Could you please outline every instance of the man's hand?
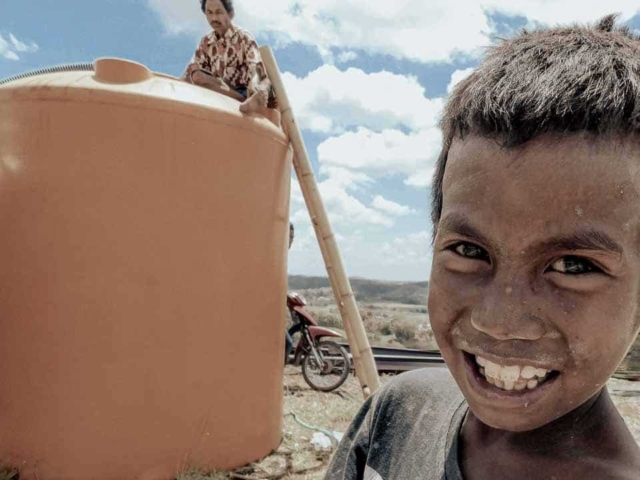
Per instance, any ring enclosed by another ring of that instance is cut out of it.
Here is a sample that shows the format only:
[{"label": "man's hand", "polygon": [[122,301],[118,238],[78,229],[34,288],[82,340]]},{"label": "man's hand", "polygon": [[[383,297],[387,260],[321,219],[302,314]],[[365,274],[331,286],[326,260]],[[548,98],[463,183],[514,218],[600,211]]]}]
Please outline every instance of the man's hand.
[{"label": "man's hand", "polygon": [[245,113],[258,112],[262,108],[267,107],[268,97],[268,92],[260,90],[255,93],[249,98],[241,104],[239,108],[241,112]]}]

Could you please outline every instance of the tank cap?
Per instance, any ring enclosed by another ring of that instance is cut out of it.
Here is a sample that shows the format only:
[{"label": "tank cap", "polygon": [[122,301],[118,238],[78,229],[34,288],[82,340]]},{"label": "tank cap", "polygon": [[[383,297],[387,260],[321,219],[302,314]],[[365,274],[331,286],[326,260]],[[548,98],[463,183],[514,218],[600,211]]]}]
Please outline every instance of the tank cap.
[{"label": "tank cap", "polygon": [[153,75],[151,71],[145,66],[136,62],[115,58],[103,58],[95,60],[94,65],[95,72],[94,77],[97,81],[112,84],[125,84],[138,83],[150,79]]}]

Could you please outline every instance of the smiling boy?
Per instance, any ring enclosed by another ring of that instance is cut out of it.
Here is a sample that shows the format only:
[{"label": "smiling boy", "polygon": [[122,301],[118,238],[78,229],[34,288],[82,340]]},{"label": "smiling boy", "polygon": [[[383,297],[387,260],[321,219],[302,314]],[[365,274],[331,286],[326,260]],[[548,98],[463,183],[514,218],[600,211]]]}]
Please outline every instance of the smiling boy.
[{"label": "smiling boy", "polygon": [[429,296],[429,312],[432,329],[449,370],[422,370],[399,376],[365,403],[334,456],[326,478],[379,480],[592,479],[636,480],[640,478],[640,450],[612,402],[605,385],[628,350],[640,327],[640,40],[608,16],[592,27],[569,27],[527,32],[492,47],[478,69],[456,87],[446,106],[442,122],[444,141],[433,184],[434,253]]}]

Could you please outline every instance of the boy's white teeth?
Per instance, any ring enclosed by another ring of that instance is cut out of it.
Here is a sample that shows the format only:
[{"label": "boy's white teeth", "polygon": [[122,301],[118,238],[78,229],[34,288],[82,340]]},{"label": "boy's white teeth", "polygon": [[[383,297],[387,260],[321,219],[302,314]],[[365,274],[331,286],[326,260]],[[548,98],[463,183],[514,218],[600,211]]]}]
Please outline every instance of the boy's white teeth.
[{"label": "boy's white teeth", "polygon": [[502,366],[479,356],[474,357],[479,367],[480,374],[484,376],[487,382],[501,389],[509,391],[514,390],[520,391],[526,389],[534,389],[545,380],[550,371],[548,370],[531,366]]}]

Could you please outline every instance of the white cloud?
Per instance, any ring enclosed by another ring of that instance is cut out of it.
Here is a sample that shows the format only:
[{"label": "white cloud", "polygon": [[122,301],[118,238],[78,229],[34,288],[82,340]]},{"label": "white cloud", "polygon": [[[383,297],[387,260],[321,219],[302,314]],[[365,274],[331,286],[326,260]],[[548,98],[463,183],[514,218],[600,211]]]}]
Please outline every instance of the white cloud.
[{"label": "white cloud", "polygon": [[0,57],[7,59],[15,60],[19,59],[16,54],[9,49],[9,45],[7,41],[0,35]]},{"label": "white cloud", "polygon": [[39,50],[38,45],[32,42],[30,45],[28,45],[18,40],[13,34],[9,34],[10,41],[14,48],[18,52],[35,52]]},{"label": "white cloud", "polygon": [[428,167],[419,169],[414,173],[409,176],[405,181],[405,185],[416,187],[427,187],[431,185],[434,173],[435,173],[435,166]]},{"label": "white cloud", "polygon": [[194,32],[201,33],[209,28],[198,1],[186,2],[183,0],[145,0],[148,6],[157,13],[164,26],[168,33],[173,34],[192,33]]},{"label": "white cloud", "polygon": [[350,225],[359,224],[365,224],[376,225],[384,227],[389,227],[393,226],[394,222],[393,218],[375,209],[368,207],[354,196],[350,194],[341,180],[332,177],[319,183],[319,189],[326,208],[332,222],[341,223]]},{"label": "white cloud", "polygon": [[614,12],[619,12],[624,20],[628,20],[640,11],[640,6],[637,2],[628,0],[611,0],[604,2],[597,0],[584,0],[578,4],[573,0],[491,0],[483,2],[488,12],[499,12],[505,15],[524,17],[532,21],[554,26],[559,23],[592,22],[607,14]]},{"label": "white cloud", "polygon": [[435,127],[407,134],[397,130],[385,130],[381,132],[374,132],[367,129],[361,128],[354,132],[347,132],[339,136],[333,137],[326,140],[318,146],[318,157],[322,167],[335,166],[358,171],[366,174],[373,178],[383,178],[396,175],[402,175],[406,177],[405,183],[414,186],[425,186],[430,183],[424,179],[429,178],[440,150],[441,144],[441,132]]},{"label": "white cloud", "polygon": [[376,130],[404,126],[412,130],[434,126],[437,122],[443,103],[442,99],[430,99],[425,96],[425,90],[415,77],[395,74],[385,71],[370,73],[352,67],[343,71],[332,65],[323,65],[303,78],[299,78],[289,73],[284,73],[283,78],[299,123],[302,128],[325,133],[338,132],[348,127],[359,126]]},{"label": "white cloud", "polygon": [[462,70],[457,70],[452,73],[450,82],[447,87],[447,93],[451,93],[454,87],[460,82],[470,75],[476,68],[469,68]]},{"label": "white cloud", "polygon": [[28,52],[34,52],[39,49],[38,45],[32,42],[29,46],[16,38],[13,34],[9,33],[9,42],[0,35],[0,57],[8,60],[17,61],[21,59],[17,52],[23,53]]},{"label": "white cloud", "polygon": [[[458,51],[468,52],[486,41],[490,28],[481,7],[472,0],[463,0],[465,15],[459,15],[459,4],[451,5],[443,1],[425,2],[418,0],[405,0],[402,5],[384,0],[353,0],[346,2],[339,0],[273,0],[269,2],[258,0],[246,0],[236,5],[236,22],[256,34],[261,33],[270,35],[275,45],[299,42],[316,46],[326,51],[335,48],[361,49],[373,53],[384,53],[422,61],[450,59],[452,53]],[[158,13],[169,33],[203,33],[207,27],[197,2],[185,2],[181,0],[147,0],[147,4]],[[452,25],[456,25],[464,35],[450,35]]]},{"label": "white cloud", "polygon": [[386,199],[380,195],[376,195],[373,200],[371,205],[375,208],[387,214],[392,215],[399,216],[403,216],[411,214],[416,213],[416,211],[408,206],[402,205],[392,201]]},{"label": "white cloud", "polygon": [[[414,233],[401,235],[385,240],[369,228],[357,228],[347,225],[335,224],[334,231],[347,273],[352,276],[398,281],[423,281],[428,279],[432,255],[430,230],[420,230]],[[325,266],[320,253],[316,236],[309,223],[296,223],[296,236],[289,255],[289,272],[310,275],[326,275]]]},{"label": "white cloud", "polygon": [[6,59],[14,61],[18,61],[20,59],[18,55],[14,52],[10,50],[7,50],[2,53],[2,56]]},{"label": "white cloud", "polygon": [[358,56],[356,52],[352,51],[344,51],[338,55],[338,61],[341,63],[346,63],[350,61],[354,60],[359,57]]},{"label": "white cloud", "polygon": [[[640,10],[640,4],[630,0],[584,0],[577,9],[575,0],[460,0],[456,2],[445,0],[404,0],[400,2],[385,0],[321,0],[245,0],[236,4],[236,22],[256,34],[268,34],[272,44],[276,46],[297,42],[317,46],[325,58],[334,49],[362,50],[374,54],[387,54],[420,62],[449,61],[458,53],[475,55],[480,47],[489,44],[492,31],[491,14],[496,13],[511,16],[522,16],[533,22],[549,24],[592,21],[609,12],[621,12],[624,20],[630,18]],[[146,0],[148,5],[156,11],[170,33],[203,33],[207,28],[198,3],[181,0]]]},{"label": "white cloud", "polygon": [[367,174],[339,166],[327,165],[322,165],[320,171],[321,174],[330,179],[333,184],[352,191],[359,191],[366,187],[370,186],[376,181]]},{"label": "white cloud", "polygon": [[[354,193],[360,191],[363,185],[370,185],[374,181],[364,173],[350,170],[339,167],[329,167],[323,170],[323,174],[326,178],[317,184],[324,204],[331,221],[340,224],[356,225],[355,224],[389,227],[394,224],[394,219],[389,216],[390,212],[376,207],[370,208],[361,201],[357,199]],[[306,206],[300,185],[297,180],[292,180],[291,199],[292,221],[296,222],[308,218]]]},{"label": "white cloud", "polygon": [[414,233],[396,237],[393,241],[383,244],[380,253],[381,262],[390,265],[401,265],[406,266],[415,265],[426,266],[431,264],[431,231],[424,230]]}]

